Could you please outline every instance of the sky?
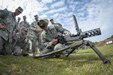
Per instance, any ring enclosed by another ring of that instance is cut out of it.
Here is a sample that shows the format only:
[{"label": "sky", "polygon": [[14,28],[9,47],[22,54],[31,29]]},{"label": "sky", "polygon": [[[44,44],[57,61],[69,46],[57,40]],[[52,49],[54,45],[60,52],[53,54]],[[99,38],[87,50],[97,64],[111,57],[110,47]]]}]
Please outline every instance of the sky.
[{"label": "sky", "polygon": [[92,29],[99,28],[101,29],[101,35],[89,38],[86,40],[92,40],[90,41],[96,42],[101,41],[107,38],[108,38],[113,35],[113,0],[0,0],[0,9],[5,9],[6,7],[9,11],[13,11],[19,6],[21,6],[24,10],[22,14],[16,17],[21,17],[25,15],[27,16],[27,20],[30,24],[31,23],[34,21],[34,15],[36,15],[36,13],[39,17],[39,19],[49,19],[47,20],[54,19],[55,21],[56,22],[62,24],[62,26],[71,32],[72,34],[76,34],[76,32],[72,15],[75,15],[77,19],[78,23],[79,26],[82,31],[87,31]]}]

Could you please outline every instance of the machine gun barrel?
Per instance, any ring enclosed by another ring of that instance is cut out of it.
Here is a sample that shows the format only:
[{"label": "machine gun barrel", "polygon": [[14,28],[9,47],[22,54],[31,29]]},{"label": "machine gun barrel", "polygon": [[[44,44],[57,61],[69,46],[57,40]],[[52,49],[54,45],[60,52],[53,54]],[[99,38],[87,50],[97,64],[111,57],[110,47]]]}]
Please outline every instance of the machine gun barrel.
[{"label": "machine gun barrel", "polygon": [[83,40],[85,38],[87,38],[95,36],[101,35],[101,31],[100,28],[96,28],[98,29],[88,30],[90,31],[81,32],[81,34],[79,35],[68,35],[64,36],[65,40],[68,42],[72,41]]}]

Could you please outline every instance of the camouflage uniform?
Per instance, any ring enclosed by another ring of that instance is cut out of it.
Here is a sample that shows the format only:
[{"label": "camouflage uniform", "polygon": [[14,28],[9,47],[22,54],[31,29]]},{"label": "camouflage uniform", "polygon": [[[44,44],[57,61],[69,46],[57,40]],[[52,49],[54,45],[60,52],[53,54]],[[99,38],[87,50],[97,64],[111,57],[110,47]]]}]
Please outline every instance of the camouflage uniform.
[{"label": "camouflage uniform", "polygon": [[19,28],[27,28],[27,30],[30,26],[29,23],[25,21],[21,21],[19,24]]},{"label": "camouflage uniform", "polygon": [[21,52],[21,49],[24,49],[22,51],[26,51],[26,53],[28,49],[29,51],[29,46],[26,50],[27,43],[29,42],[25,43],[26,36],[28,35],[24,34],[26,35],[22,35],[21,30],[26,30],[27,31],[28,30],[30,26],[28,22],[26,20],[26,16],[23,16],[23,22],[22,20],[19,24],[19,22],[18,20],[19,25],[18,26],[18,30],[17,28],[18,32],[16,33],[14,45],[16,42],[16,45],[14,46],[16,46],[14,50],[14,54],[17,55],[19,55]]},{"label": "camouflage uniform", "polygon": [[[32,51],[34,52],[36,50],[40,49],[39,44],[40,46],[40,39],[39,41],[40,37],[40,33],[42,33],[39,31],[43,30],[38,26],[36,21],[34,21],[30,26],[30,28],[28,34],[28,40],[29,38],[32,42]],[[37,31],[36,32],[36,30],[37,30]],[[38,31],[40,32],[37,32]]]},{"label": "camouflage uniform", "polygon": [[60,43],[59,43],[54,46],[52,46],[51,41],[51,40],[55,38],[59,35],[63,35],[61,34],[65,32],[65,29],[58,26],[57,26],[52,25],[48,27],[48,31],[43,31],[41,34],[41,42],[43,46],[43,49],[42,54],[53,51],[53,50],[57,50],[62,48],[66,46],[65,45]]},{"label": "camouflage uniform", "polygon": [[14,50],[13,54],[16,55],[27,54],[29,49],[29,44],[26,38],[27,36],[26,35],[19,32],[17,32],[15,36],[15,41],[16,41],[14,45],[16,46],[14,46]]},{"label": "camouflage uniform", "polygon": [[53,23],[55,24],[51,24],[57,26],[61,27],[63,26],[59,23]]},{"label": "camouflage uniform", "polygon": [[[4,21],[7,28],[4,30],[0,29],[0,53],[7,54],[11,54],[12,52],[10,48],[8,47],[10,47],[10,43],[12,43],[12,35],[14,28],[16,24],[16,20],[14,15],[13,12],[11,12],[6,9],[4,10],[0,10],[0,20],[1,18],[0,22],[2,19]],[[7,50],[5,49],[8,48]]]},{"label": "camouflage uniform", "polygon": [[52,19],[50,19],[51,24],[57,26],[61,27],[63,26],[59,23],[54,23],[54,20]]}]

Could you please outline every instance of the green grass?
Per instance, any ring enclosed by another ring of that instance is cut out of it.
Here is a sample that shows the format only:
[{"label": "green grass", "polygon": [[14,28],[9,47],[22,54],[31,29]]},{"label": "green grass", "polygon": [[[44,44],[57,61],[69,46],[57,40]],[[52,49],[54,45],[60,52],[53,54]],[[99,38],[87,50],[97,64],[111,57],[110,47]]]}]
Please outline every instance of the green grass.
[{"label": "green grass", "polygon": [[90,50],[80,50],[75,54],[73,54],[67,58],[66,57],[64,58],[60,58],[38,59],[34,59],[31,57],[14,56],[0,56],[0,75],[113,75],[113,45],[110,45],[102,47],[99,48],[102,53],[111,61],[111,64],[106,64],[104,65],[97,55],[93,52],[95,51],[88,49]]}]

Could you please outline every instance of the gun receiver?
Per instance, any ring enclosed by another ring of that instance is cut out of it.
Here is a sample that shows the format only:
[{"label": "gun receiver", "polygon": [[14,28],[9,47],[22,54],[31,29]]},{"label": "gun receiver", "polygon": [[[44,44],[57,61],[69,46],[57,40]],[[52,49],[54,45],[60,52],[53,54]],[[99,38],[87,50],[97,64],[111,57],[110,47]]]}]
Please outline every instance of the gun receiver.
[{"label": "gun receiver", "polygon": [[101,31],[100,28],[96,28],[98,29],[89,30],[89,31],[82,32],[78,35],[79,34],[75,35],[67,35],[63,37],[65,38],[67,42],[70,41],[83,40],[85,38],[87,38],[95,36],[101,35]]}]

